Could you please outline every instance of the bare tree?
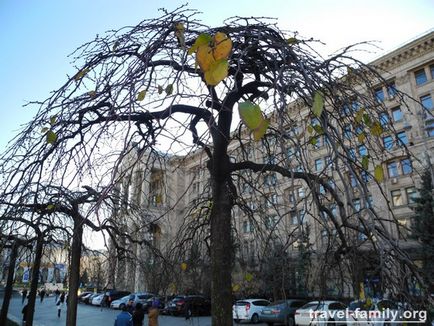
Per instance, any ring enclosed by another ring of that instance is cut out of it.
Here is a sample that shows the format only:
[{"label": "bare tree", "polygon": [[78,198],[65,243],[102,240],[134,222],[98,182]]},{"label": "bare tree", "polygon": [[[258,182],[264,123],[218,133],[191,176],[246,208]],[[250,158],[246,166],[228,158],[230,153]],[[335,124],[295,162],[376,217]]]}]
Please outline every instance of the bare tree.
[{"label": "bare tree", "polygon": [[[333,231],[333,253],[329,265],[342,260],[354,246],[349,235],[358,232],[367,235],[372,248],[383,255],[391,253],[417,275],[417,269],[407,256],[392,240],[385,223],[373,208],[367,206],[363,215],[347,209],[351,191],[344,168],[357,180],[364,202],[368,197],[368,190],[362,179],[364,173],[374,178],[380,195],[384,195],[381,186],[383,177],[376,162],[381,161],[385,151],[378,145],[383,129],[380,123],[382,108],[370,91],[373,85],[387,83],[374,69],[352,58],[353,47],[348,47],[328,58],[321,58],[311,47],[316,43],[279,30],[274,21],[236,17],[225,22],[224,26],[209,28],[196,19],[197,11],[181,8],[171,12],[165,12],[157,19],[145,20],[134,27],[112,32],[80,47],[74,54],[78,71],[45,101],[33,103],[40,106],[39,111],[1,158],[4,178],[2,188],[19,197],[19,189],[37,180],[68,187],[91,181],[95,187],[100,183],[113,185],[108,192],[139,163],[145,153],[166,151],[190,156],[198,147],[206,154],[210,181],[209,243],[212,275],[212,325],[232,325],[231,306],[231,273],[234,254],[231,211],[243,205],[236,181],[246,174],[257,190],[262,203],[267,196],[257,182],[264,179],[272,183],[275,174],[290,182],[297,180],[306,184],[310,192],[308,207],[328,217]],[[303,148],[316,145],[320,137],[326,137],[331,160],[315,171]],[[248,143],[253,144],[248,128],[254,135],[254,140],[263,144],[263,152],[270,160],[251,158]],[[342,189],[335,189],[325,171],[327,167],[334,167],[338,178],[342,181]],[[360,127],[360,132],[347,139],[341,134],[347,123]],[[350,148],[363,142],[370,154],[355,158]],[[308,118],[295,110],[288,110],[289,103],[294,102],[309,109]],[[287,143],[293,144],[299,151],[297,158],[285,156]],[[230,143],[237,143],[240,149],[235,160],[230,159]],[[324,191],[337,207],[339,218],[326,203]],[[125,169],[125,160],[133,150],[137,158]],[[238,123],[236,113],[237,105],[244,112],[243,123]],[[348,114],[342,116],[341,108],[350,105]],[[396,92],[403,105],[408,98]],[[271,230],[277,221],[267,220]],[[185,137],[187,132],[192,136],[192,143]],[[398,276],[388,274],[387,279],[392,280]],[[404,145],[402,152],[409,154]],[[284,217],[278,211],[278,219]]]}]

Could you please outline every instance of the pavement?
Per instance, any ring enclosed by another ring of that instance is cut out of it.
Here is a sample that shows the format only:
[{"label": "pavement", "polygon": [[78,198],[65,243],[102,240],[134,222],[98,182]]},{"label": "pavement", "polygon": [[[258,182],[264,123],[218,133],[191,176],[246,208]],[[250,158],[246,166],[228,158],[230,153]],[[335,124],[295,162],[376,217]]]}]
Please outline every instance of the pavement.
[{"label": "pavement", "polygon": [[[79,304],[78,309],[77,326],[104,326],[113,325],[116,317],[120,311],[107,308],[102,308],[83,304]],[[60,319],[57,316],[57,307],[55,304],[54,296],[44,298],[44,302],[40,302],[39,297],[36,302],[34,320],[33,326],[54,326],[65,325],[66,321],[66,309],[62,310]],[[194,317],[190,320],[186,321],[183,317],[163,316],[159,316],[159,324],[166,326],[211,326],[211,317],[207,316],[203,317]],[[18,293],[14,293],[9,307],[8,318],[16,322],[21,326],[22,315],[21,311],[23,307],[21,297]],[[0,290],[0,307],[3,300],[3,294]],[[145,316],[144,326],[148,326],[147,316]],[[236,324],[239,325],[249,325],[248,323]],[[257,326],[266,324],[255,324]]]}]

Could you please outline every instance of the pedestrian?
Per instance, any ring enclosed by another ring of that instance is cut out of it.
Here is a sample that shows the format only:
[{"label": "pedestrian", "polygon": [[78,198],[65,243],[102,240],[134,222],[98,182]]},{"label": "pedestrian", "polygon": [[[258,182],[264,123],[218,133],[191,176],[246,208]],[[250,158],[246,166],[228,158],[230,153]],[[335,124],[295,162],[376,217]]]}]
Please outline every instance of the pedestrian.
[{"label": "pedestrian", "polygon": [[22,325],[24,326],[26,325],[26,321],[27,307],[28,304],[26,303],[27,304],[23,307],[22,312],[23,315],[22,320]]},{"label": "pedestrian", "polygon": [[157,306],[155,301],[153,301],[152,306],[149,308],[148,313],[148,326],[158,326],[158,322],[159,310],[158,306]]},{"label": "pedestrian", "polygon": [[60,292],[58,288],[56,288],[55,293],[55,302],[56,304],[60,295]]},{"label": "pedestrian", "polygon": [[140,302],[136,304],[132,317],[133,326],[142,326],[143,324],[145,312],[143,308],[143,306]]},{"label": "pedestrian", "polygon": [[27,293],[28,293],[26,288],[25,287],[22,291],[22,304],[24,304],[24,302],[27,297]]},{"label": "pedestrian", "polygon": [[39,293],[40,297],[40,302],[42,303],[46,293],[45,289],[41,289]]},{"label": "pedestrian", "polygon": [[120,309],[122,309],[121,313],[117,315],[116,319],[115,320],[114,326],[133,326],[131,314],[127,311],[127,306],[125,305]]},{"label": "pedestrian", "polygon": [[65,300],[65,294],[66,293],[62,292],[56,303],[57,309],[57,315],[59,319],[61,315],[61,311],[64,306]]}]

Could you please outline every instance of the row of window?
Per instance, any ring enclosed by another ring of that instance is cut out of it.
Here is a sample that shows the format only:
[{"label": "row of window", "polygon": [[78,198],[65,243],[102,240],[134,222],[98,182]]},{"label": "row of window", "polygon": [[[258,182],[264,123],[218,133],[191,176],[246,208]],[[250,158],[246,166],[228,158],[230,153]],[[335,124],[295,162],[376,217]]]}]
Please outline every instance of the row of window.
[{"label": "row of window", "polygon": [[391,191],[391,196],[392,206],[397,207],[405,205],[414,204],[418,195],[417,191],[415,187],[410,187],[403,189],[399,189]]},{"label": "row of window", "polygon": [[[414,72],[415,81],[417,86],[419,86],[425,84],[427,81],[428,83],[428,77],[430,73],[430,79],[434,79],[434,64],[432,64],[428,67],[424,67]],[[426,70],[429,70],[429,73],[427,73],[428,71]]]}]

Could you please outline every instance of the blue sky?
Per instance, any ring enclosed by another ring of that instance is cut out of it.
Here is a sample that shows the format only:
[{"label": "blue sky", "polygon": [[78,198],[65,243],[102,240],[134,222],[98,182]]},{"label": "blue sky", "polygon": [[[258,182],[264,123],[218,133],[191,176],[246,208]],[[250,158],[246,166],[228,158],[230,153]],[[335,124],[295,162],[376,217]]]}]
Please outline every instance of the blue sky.
[{"label": "blue sky", "polygon": [[[158,16],[157,8],[164,7],[170,10],[186,2],[174,0],[79,0],[68,1],[60,0],[0,0],[0,97],[0,151],[4,150],[7,142],[15,135],[21,124],[29,121],[36,112],[36,108],[21,108],[27,101],[44,99],[64,82],[67,74],[72,75],[75,71],[67,55],[83,43],[108,30],[135,24],[143,19]],[[221,24],[224,18],[236,15],[241,16],[265,16],[278,18],[280,27],[293,31],[299,31],[301,35],[320,39],[327,44],[327,51],[331,52],[351,43],[367,40],[378,40],[383,50],[389,50],[422,33],[434,26],[434,2],[430,0],[396,0],[332,1],[310,0],[283,0],[251,1],[239,0],[201,1],[191,0],[190,7],[203,11],[202,21],[210,25]],[[366,54],[366,61],[379,55],[375,54]]]}]

